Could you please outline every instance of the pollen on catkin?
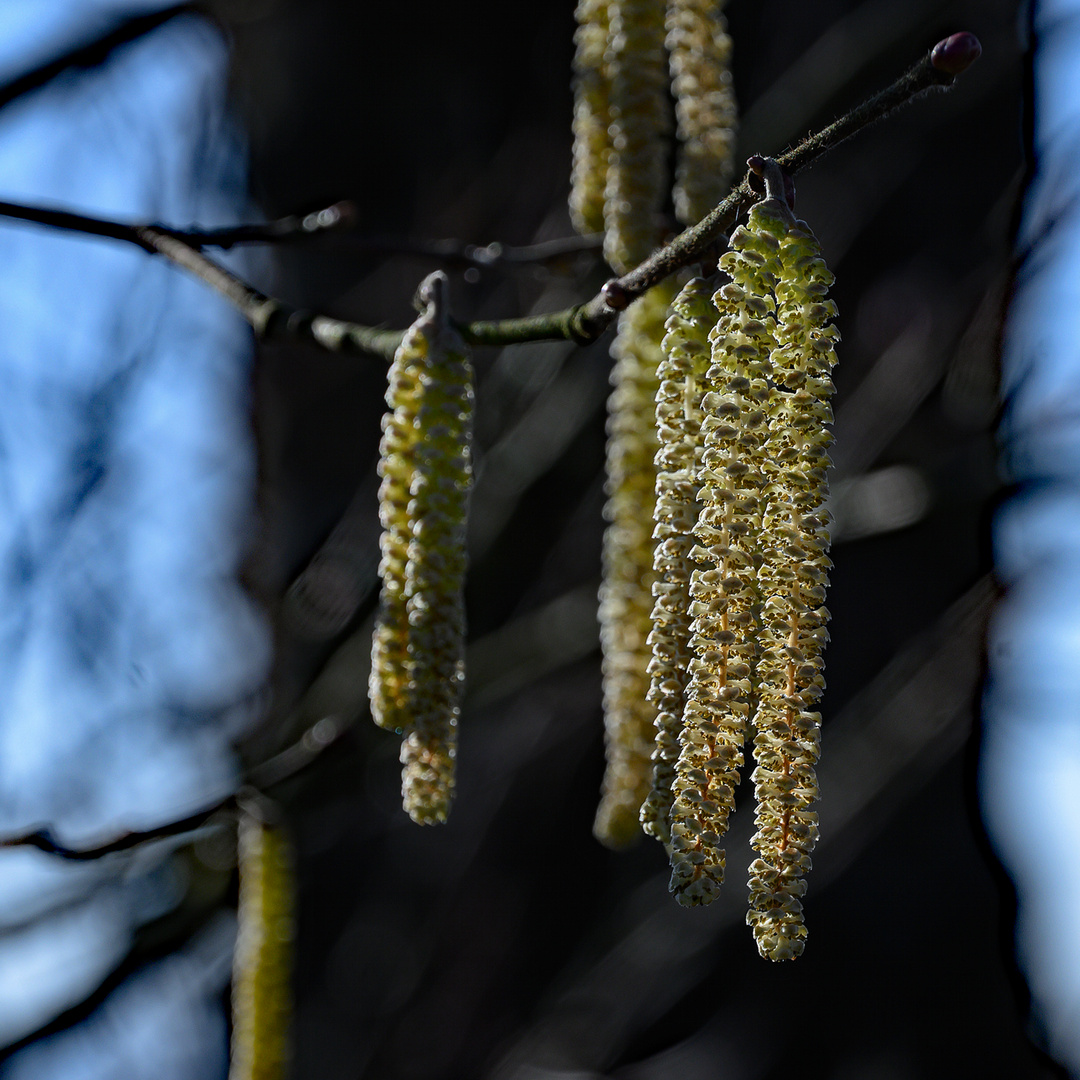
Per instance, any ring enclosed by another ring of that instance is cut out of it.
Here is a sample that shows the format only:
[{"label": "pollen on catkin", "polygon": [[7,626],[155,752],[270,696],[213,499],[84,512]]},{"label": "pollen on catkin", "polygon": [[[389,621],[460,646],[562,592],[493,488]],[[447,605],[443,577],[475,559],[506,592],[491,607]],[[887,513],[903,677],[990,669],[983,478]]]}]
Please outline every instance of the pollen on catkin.
[{"label": "pollen on catkin", "polygon": [[752,844],[760,855],[750,866],[750,907],[747,917],[762,956],[774,960],[794,959],[802,953],[806,936],[801,900],[818,833],[817,814],[808,808],[819,798],[815,770],[820,748],[820,713],[814,709],[824,687],[822,651],[827,640],[828,612],[823,606],[831,563],[828,557],[827,479],[832,372],[839,333],[829,322],[837,308],[825,295],[833,280],[811,230],[790,218],[779,250],[781,272],[775,290],[777,302],[776,348],[773,354],[775,388],[770,399],[763,524],[764,558],[758,575],[763,603],[759,668],[760,700],[754,723],[755,786],[758,830]]},{"label": "pollen on catkin", "polygon": [[666,284],[654,288],[622,314],[612,352],[616,360],[612,373],[613,390],[608,400],[607,501],[599,611],[602,663],[606,755],[607,763],[593,834],[608,847],[625,847],[640,836],[639,810],[651,787],[655,708],[648,700],[652,590],[654,580],[652,522],[655,499],[655,457],[658,447],[654,415],[664,322],[674,288]]},{"label": "pollen on catkin", "polygon": [[712,334],[712,362],[706,374],[701,431],[703,450],[698,471],[700,511],[693,531],[697,541],[689,555],[698,565],[690,579],[691,648],[693,652],[673,787],[670,852],[672,868],[670,890],[684,906],[710,903],[718,894],[725,870],[725,851],[719,846],[733,808],[749,718],[754,705],[758,614],[757,568],[760,561],[761,497],[766,414],[774,323],[772,289],[778,269],[776,227],[768,217],[751,214],[747,227],[737,229],[719,266],[732,278],[713,297],[719,316]]},{"label": "pollen on catkin", "polygon": [[233,987],[233,1029],[229,1080],[283,1080],[288,1062],[288,1033],[291,1010],[290,978],[293,932],[294,885],[290,845],[281,827],[265,822],[259,815],[242,807],[238,827],[239,898],[238,903],[238,934],[234,954]]},{"label": "pollen on catkin", "polygon": [[668,0],[666,24],[669,61],[677,124],[678,152],[674,198],[676,218],[684,224],[694,223],[706,215],[726,193],[733,172],[737,122],[737,111],[730,70],[732,44],[722,12],[725,0]]},{"label": "pollen on catkin", "polygon": [[610,149],[609,126],[609,84],[605,61],[609,31],[609,0],[579,0],[575,12],[576,22],[574,67],[573,158],[569,207],[573,226],[580,234],[598,233],[604,230],[604,194]]},{"label": "pollen on catkin", "polygon": [[435,329],[434,313],[429,309],[408,328],[390,366],[386,396],[388,411],[383,415],[378,470],[381,480],[379,492],[381,591],[373,638],[368,694],[374,723],[389,730],[403,730],[413,723],[408,711],[408,620],[406,586],[406,567],[413,526],[409,511],[416,450],[422,435],[418,417],[423,386],[421,377]]},{"label": "pollen on catkin", "polygon": [[650,255],[656,240],[655,216],[663,203],[666,182],[667,134],[669,129],[668,78],[664,37],[664,5],[658,0],[609,0],[609,31],[605,62],[610,78],[610,149],[606,179],[604,211],[606,262],[621,275]]},{"label": "pollen on catkin", "polygon": [[672,303],[662,344],[655,412],[659,447],[655,457],[656,479],[654,571],[652,625],[647,641],[651,648],[649,699],[657,710],[655,746],[652,752],[652,787],[640,811],[642,830],[666,844],[670,839],[670,810],[690,657],[690,552],[695,543],[692,531],[698,515],[696,468],[701,453],[700,432],[705,375],[710,365],[709,335],[719,317],[711,297],[716,283],[695,277],[683,287]]},{"label": "pollen on catkin", "polygon": [[445,823],[453,794],[458,725],[464,684],[465,611],[464,600],[466,518],[472,479],[470,442],[474,399],[472,366],[464,343],[449,322],[445,274],[432,274],[423,287],[434,323],[428,342],[417,421],[423,436],[416,446],[408,515],[412,524],[404,579],[408,622],[406,709],[411,721],[401,747],[403,806],[417,824]]}]

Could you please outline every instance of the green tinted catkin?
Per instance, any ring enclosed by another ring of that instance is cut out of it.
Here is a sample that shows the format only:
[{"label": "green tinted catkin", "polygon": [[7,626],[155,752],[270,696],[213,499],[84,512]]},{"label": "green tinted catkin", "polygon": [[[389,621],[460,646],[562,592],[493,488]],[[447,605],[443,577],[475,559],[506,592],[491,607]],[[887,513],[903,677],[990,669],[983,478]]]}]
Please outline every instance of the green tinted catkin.
[{"label": "green tinted catkin", "polygon": [[774,326],[772,288],[779,268],[774,222],[752,213],[747,227],[736,230],[720,266],[732,279],[714,294],[719,317],[712,335],[712,364],[707,372],[701,429],[703,452],[698,474],[700,510],[693,532],[698,542],[689,555],[700,566],[690,575],[691,659],[671,814],[671,892],[685,906],[710,903],[718,894],[725,870],[725,853],[720,846],[734,802],[748,718],[754,704],[753,674],[757,651],[758,598],[756,576],[760,553],[762,458]]},{"label": "green tinted catkin", "polygon": [[605,60],[610,76],[610,150],[605,191],[605,260],[618,273],[623,274],[650,255],[657,238],[655,218],[663,203],[666,181],[668,114],[668,79],[664,37],[664,6],[661,0],[609,0],[610,29]]},{"label": "green tinted catkin", "polygon": [[599,616],[601,636],[607,766],[593,834],[608,847],[625,847],[640,835],[639,810],[650,789],[655,709],[648,700],[650,648],[647,640],[652,627],[653,544],[652,521],[655,499],[655,457],[658,447],[654,415],[664,321],[674,290],[667,283],[651,290],[622,314],[614,347],[613,390],[608,400],[607,501]]},{"label": "green tinted catkin", "polygon": [[465,537],[468,502],[472,479],[470,442],[474,397],[472,369],[465,344],[449,322],[446,275],[430,275],[422,287],[433,322],[421,375],[422,389],[417,421],[423,435],[414,452],[414,469],[408,513],[412,525],[406,569],[408,644],[406,703],[411,725],[404,735],[401,752],[403,806],[417,824],[445,823],[453,794],[458,722],[464,685],[465,616],[463,595],[466,564]]},{"label": "green tinted catkin", "polygon": [[386,401],[389,411],[383,415],[378,471],[380,476],[379,509],[381,527],[379,572],[382,580],[379,605],[373,637],[369,695],[374,722],[387,730],[405,730],[413,721],[407,710],[408,615],[405,577],[413,524],[408,513],[416,450],[422,436],[418,416],[422,391],[421,376],[435,329],[431,310],[422,314],[406,332],[389,369]]},{"label": "green tinted catkin", "polygon": [[734,167],[737,112],[730,71],[731,41],[722,12],[725,0],[668,0],[666,24],[670,71],[677,118],[678,158],[674,196],[676,219],[687,225],[698,221],[712,209],[727,192]]},{"label": "green tinted catkin", "polygon": [[806,934],[801,903],[812,850],[818,835],[817,814],[808,808],[819,798],[815,769],[820,747],[820,714],[814,708],[824,687],[822,651],[827,640],[827,610],[822,606],[828,581],[827,479],[831,383],[838,332],[828,321],[836,315],[835,303],[824,298],[832,278],[809,227],[790,218],[780,251],[781,270],[777,287],[777,348],[773,353],[775,388],[770,400],[768,448],[765,459],[764,559],[759,574],[763,608],[759,670],[760,702],[753,726],[758,830],[752,844],[760,855],[750,867],[750,908],[747,918],[762,956],[774,960],[794,959],[803,951]]},{"label": "green tinted catkin", "polygon": [[605,62],[609,31],[609,0],[579,0],[575,12],[576,21],[574,69],[573,160],[571,176],[570,213],[573,226],[581,234],[600,233],[604,228],[604,194],[610,149],[609,124],[609,85]]},{"label": "green tinted catkin", "polygon": [[233,1031],[229,1080],[284,1080],[288,1063],[288,1033],[291,1010],[290,976],[293,933],[293,873],[290,845],[281,827],[265,823],[258,815],[242,807],[238,827],[239,898],[238,903],[238,933],[234,956],[233,985]]},{"label": "green tinted catkin", "polygon": [[704,391],[704,377],[710,365],[709,335],[719,316],[711,299],[716,282],[695,278],[688,282],[673,301],[662,345],[663,358],[659,366],[655,416],[660,445],[656,455],[655,541],[652,628],[647,642],[651,647],[649,699],[657,709],[652,788],[639,813],[643,830],[666,844],[670,839],[669,818],[689,664],[690,552],[695,543],[692,531],[698,515],[696,468],[700,454],[701,401]]}]

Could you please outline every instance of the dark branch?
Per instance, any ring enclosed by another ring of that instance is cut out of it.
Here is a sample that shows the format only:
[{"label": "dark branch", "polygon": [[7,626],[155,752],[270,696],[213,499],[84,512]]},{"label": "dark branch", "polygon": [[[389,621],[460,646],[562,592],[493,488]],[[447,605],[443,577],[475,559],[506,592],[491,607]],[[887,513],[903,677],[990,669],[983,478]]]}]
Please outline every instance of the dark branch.
[{"label": "dark branch", "polygon": [[[263,294],[201,253],[196,244],[238,242],[237,232],[183,233],[156,226],[128,226],[71,213],[0,203],[0,215],[133,243],[147,251],[159,254],[198,277],[237,308],[261,340],[306,340],[331,351],[374,355],[390,360],[404,332],[373,328],[313,313],[297,311]],[[685,230],[632,271],[610,282],[587,303],[549,314],[497,321],[457,325],[464,338],[472,344],[501,346],[535,340],[570,340],[583,344],[597,340],[616,319],[618,312],[675,272],[712,254],[719,240],[759,196],[752,187],[753,172],[748,172],[730,194],[701,221]],[[935,87],[946,88],[976,59],[982,49],[972,34],[961,33],[944,40],[899,79],[821,131],[810,136],[775,160],[790,176],[806,168],[843,141]]]},{"label": "dark branch", "polygon": [[277,786],[306,769],[328,749],[337,744],[350,727],[330,717],[319,720],[306,731],[297,742],[272,758],[251,768],[246,775],[244,788],[193,814],[148,830],[127,832],[105,843],[85,848],[75,848],[59,843],[50,827],[43,827],[18,835],[0,839],[0,847],[31,847],[67,860],[76,861],[92,861],[112,854],[129,850],[148,842],[196,831],[206,826],[211,818],[221,812],[258,799],[261,792]]}]

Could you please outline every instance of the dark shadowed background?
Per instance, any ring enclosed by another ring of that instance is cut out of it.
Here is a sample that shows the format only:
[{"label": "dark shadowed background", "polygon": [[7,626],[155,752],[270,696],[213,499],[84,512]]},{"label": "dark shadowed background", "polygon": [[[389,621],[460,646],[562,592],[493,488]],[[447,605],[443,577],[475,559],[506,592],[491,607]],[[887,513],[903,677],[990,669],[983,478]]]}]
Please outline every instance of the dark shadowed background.
[{"label": "dark shadowed background", "polygon": [[[469,703],[462,722],[458,800],[446,829],[417,830],[398,808],[396,742],[366,723],[362,672],[375,584],[375,461],[382,390],[380,365],[281,347],[263,350],[256,375],[264,525],[249,577],[275,609],[279,649],[272,725],[293,731],[323,715],[361,720],[354,734],[285,794],[299,841],[301,878],[296,1075],[316,1077],[467,1077],[770,1078],[798,1068],[812,1077],[1051,1076],[1051,1068],[1025,1041],[1024,996],[1009,959],[1011,893],[990,858],[974,812],[973,769],[983,629],[990,602],[988,516],[997,492],[993,439],[999,321],[1009,282],[1008,240],[1024,170],[1020,16],[1010,0],[733,3],[729,7],[744,152],[775,152],[890,79],[939,38],[963,28],[981,37],[985,56],[950,95],[933,96],[853,140],[799,180],[798,210],[815,227],[834,272],[843,340],[836,380],[836,538],[822,770],[821,839],[807,900],[810,945],[795,965],[762,962],[741,919],[750,808],[735,816],[727,895],[710,910],[681,911],[667,895],[664,852],[647,840],[629,854],[608,853],[589,834],[603,762],[594,596],[599,573],[606,349],[543,345],[477,355],[479,468],[471,535]],[[404,325],[415,283],[438,262],[363,249],[372,235],[520,244],[567,236],[572,3],[366,5],[278,1],[222,5],[236,38],[235,100],[252,136],[252,189],[267,215],[312,210],[342,197],[357,200],[356,233],[280,252],[274,286],[286,299],[368,322]],[[590,294],[605,272],[587,256],[550,266],[470,273],[449,262],[456,315],[493,317],[559,307]]]},{"label": "dark shadowed background", "polygon": [[[276,789],[298,844],[300,880],[295,1076],[320,1080],[713,1080],[780,1080],[795,1068],[809,1080],[1056,1076],[1055,1067],[1027,1041],[1026,994],[1010,960],[1012,893],[982,834],[973,793],[983,639],[992,600],[988,519],[1000,492],[994,452],[999,328],[1010,285],[1009,244],[1024,173],[1022,24],[1014,0],[731,0],[728,11],[742,124],[740,153],[775,153],[888,82],[943,36],[965,28],[981,37],[984,56],[950,94],[932,95],[840,148],[798,180],[798,211],[816,230],[833,271],[843,339],[836,378],[835,537],[820,803],[822,833],[806,900],[809,946],[796,964],[763,962],[743,921],[752,809],[744,789],[729,842],[727,891],[710,909],[681,910],[668,895],[665,852],[646,838],[630,853],[609,853],[590,835],[603,765],[596,602],[602,529],[607,340],[585,349],[557,343],[478,352],[477,479],[470,536],[468,701],[461,724],[458,798],[447,827],[419,829],[400,810],[398,740],[370,724],[365,700],[378,545],[376,462],[385,373],[380,361],[333,357],[305,347],[265,346],[255,360],[253,420],[258,437],[260,521],[245,580],[272,617],[277,649],[268,719],[244,746],[249,762],[268,757],[322,718],[347,731],[310,769]],[[281,248],[255,271],[259,284],[292,303],[369,323],[405,326],[419,279],[440,265],[450,273],[455,316],[491,318],[559,308],[589,297],[608,275],[588,252],[539,265],[480,268],[393,251],[393,239],[524,245],[568,236],[573,2],[359,4],[342,0],[219,0],[211,6],[233,41],[233,105],[250,141],[252,198],[269,218],[354,200],[355,230]],[[207,844],[189,862],[194,899],[142,936],[147,956],[180,944],[220,901],[222,854]]]}]

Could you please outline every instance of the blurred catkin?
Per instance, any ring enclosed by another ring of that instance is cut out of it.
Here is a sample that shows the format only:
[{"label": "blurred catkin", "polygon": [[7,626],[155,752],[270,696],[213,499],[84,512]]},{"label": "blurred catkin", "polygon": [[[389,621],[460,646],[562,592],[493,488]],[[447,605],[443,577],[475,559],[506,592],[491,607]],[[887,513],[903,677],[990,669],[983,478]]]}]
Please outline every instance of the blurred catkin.
[{"label": "blurred catkin", "polygon": [[779,266],[775,255],[779,245],[768,225],[752,213],[747,227],[736,230],[720,266],[732,279],[713,296],[719,317],[711,336],[713,361],[706,375],[701,431],[703,450],[698,476],[701,508],[693,531],[698,542],[689,555],[699,566],[690,577],[692,653],[671,814],[671,892],[685,906],[709,903],[717,896],[725,871],[725,854],[720,845],[733,806],[749,716],[755,704],[754,670],[757,658],[758,591],[757,571],[761,558],[761,496],[766,414],[774,324],[772,291]]},{"label": "blurred catkin", "polygon": [[654,542],[653,627],[647,641],[651,647],[649,699],[657,709],[652,788],[640,812],[643,831],[666,843],[671,839],[669,817],[690,657],[690,552],[695,543],[692,532],[698,513],[696,469],[701,457],[700,432],[705,375],[710,365],[709,335],[719,316],[711,299],[716,283],[696,277],[687,283],[673,301],[663,341],[655,410],[659,447],[656,456],[656,492]]},{"label": "blurred catkin", "polygon": [[238,829],[239,894],[238,909],[238,934],[234,957],[233,986],[233,1029],[229,1080],[283,1080],[287,1072],[289,1044],[288,1034],[291,1009],[290,971],[294,928],[293,871],[290,845],[281,827],[264,822],[257,812],[241,807]]},{"label": "blurred catkin", "polygon": [[725,0],[668,0],[666,23],[670,70],[677,122],[678,156],[674,194],[675,214],[680,223],[691,224],[705,216],[727,192],[734,167],[737,111],[730,71],[732,44],[722,12]]},{"label": "blurred catkin", "polygon": [[657,438],[654,414],[665,317],[674,289],[668,282],[650,291],[621,315],[613,352],[616,362],[612,372],[613,390],[608,400],[607,501],[600,611],[607,766],[593,834],[610,847],[624,847],[640,836],[639,810],[651,787],[651,754],[655,739],[655,707],[648,701],[652,591],[654,581],[652,528],[655,498]]},{"label": "blurred catkin", "polygon": [[804,222],[794,222],[784,205],[770,199],[758,207],[774,207],[777,215],[789,218],[779,254],[781,268],[777,288],[777,347],[773,354],[775,389],[770,400],[763,529],[767,539],[759,575],[763,606],[759,670],[760,702],[754,721],[755,783],[758,831],[752,843],[759,855],[750,868],[750,909],[747,917],[762,956],[775,960],[793,959],[802,953],[806,935],[801,901],[818,831],[817,814],[808,808],[819,798],[815,769],[820,747],[820,713],[813,710],[824,688],[822,651],[827,640],[828,612],[823,606],[831,563],[828,557],[827,479],[832,368],[839,334],[829,321],[836,315],[835,304],[825,296],[834,278],[825,266],[817,240]]},{"label": "blurred catkin", "polygon": [[661,0],[608,0],[609,29],[605,65],[610,75],[609,128],[610,144],[604,201],[605,259],[618,274],[626,272],[649,256],[657,240],[656,217],[662,206],[666,189],[669,119],[667,61],[664,38],[664,5]]},{"label": "blurred catkin", "polygon": [[574,228],[581,234],[600,233],[604,228],[604,193],[610,148],[609,133],[609,85],[605,62],[609,31],[609,0],[579,0],[575,12],[576,21],[574,69],[573,158],[571,177],[570,212]]}]

